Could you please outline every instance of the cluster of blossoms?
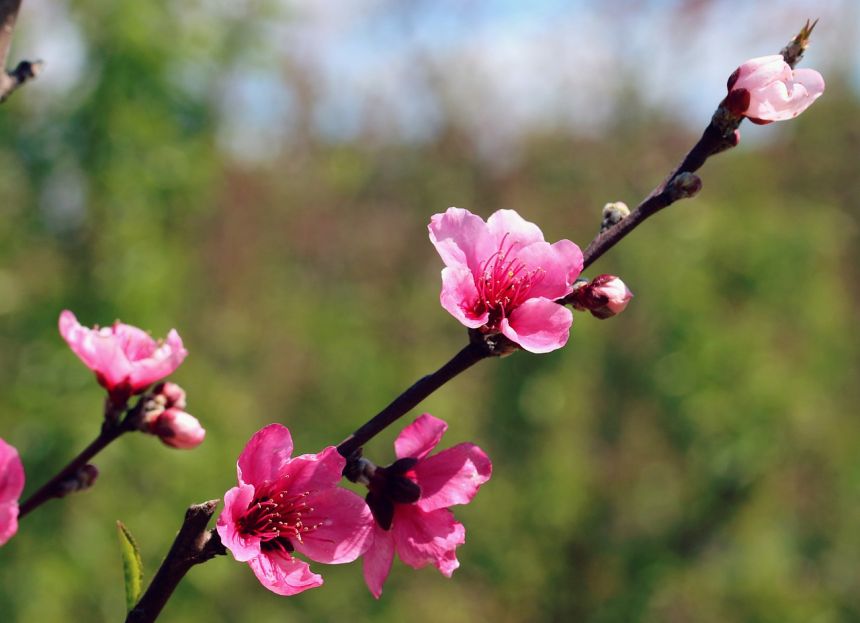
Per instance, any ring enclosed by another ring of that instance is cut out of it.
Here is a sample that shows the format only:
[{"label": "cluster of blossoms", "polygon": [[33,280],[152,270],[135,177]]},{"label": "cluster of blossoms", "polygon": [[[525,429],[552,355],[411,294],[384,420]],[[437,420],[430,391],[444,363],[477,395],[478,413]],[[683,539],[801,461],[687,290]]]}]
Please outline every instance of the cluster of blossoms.
[{"label": "cluster of blossoms", "polygon": [[[341,564],[362,558],[364,579],[372,595],[379,598],[396,555],[413,569],[432,565],[449,578],[459,565],[455,550],[465,542],[465,527],[455,519],[450,507],[469,503],[492,474],[492,462],[479,446],[466,442],[431,455],[448,427],[444,421],[425,413],[401,431],[394,444],[396,460],[382,468],[358,454],[344,458],[336,446],[294,457],[291,432],[280,423],[259,430],[246,445],[237,462],[238,485],[227,491],[215,531],[236,560],[247,563],[265,588],[282,595],[293,595],[323,584],[323,580],[301,556],[316,563]],[[430,218],[429,236],[444,264],[440,304],[469,330],[473,339],[506,341],[504,345],[536,353],[547,353],[566,345],[573,320],[572,308],[605,319],[624,311],[633,295],[620,278],[602,273],[590,281],[580,277],[585,262],[580,248],[568,239],[547,243],[539,227],[511,210],[497,210],[486,221],[466,210],[453,207]],[[188,354],[176,330],[171,330],[162,342],[138,328],[118,322],[109,327],[84,328],[70,311],[63,311],[59,319],[59,333],[107,391],[106,424],[155,435],[167,446],[190,450],[204,441],[205,429],[186,410],[186,394],[180,386],[162,380],[176,370]],[[824,80],[812,69],[792,70],[780,54],[748,60],[731,75],[722,110],[761,123],[793,118],[813,103],[824,91]],[[0,546],[17,531],[24,472],[17,450],[0,438]],[[345,473],[368,489],[365,498],[339,485]],[[610,228],[630,214],[625,206],[605,218]],[[84,465],[81,478],[95,479],[95,467]],[[134,407],[127,405],[134,395],[142,396]]]},{"label": "cluster of blossoms", "polygon": [[224,495],[224,508],[215,525],[222,542],[237,561],[247,562],[263,586],[280,595],[292,595],[323,584],[322,576],[311,571],[308,563],[294,556],[295,552],[318,563],[341,564],[364,557],[364,575],[370,591],[378,598],[391,567],[395,550],[405,563],[417,569],[431,563],[449,578],[458,565],[455,549],[465,542],[465,528],[453,518],[449,506],[468,503],[491,475],[491,464],[484,451],[472,444],[462,444],[429,457],[448,425],[425,413],[403,431],[394,443],[398,461],[388,468],[375,468],[365,482],[369,490],[366,500],[339,485],[347,462],[332,445],[318,453],[291,457],[294,445],[288,428],[274,423],[254,434],[237,461],[238,485]]}]

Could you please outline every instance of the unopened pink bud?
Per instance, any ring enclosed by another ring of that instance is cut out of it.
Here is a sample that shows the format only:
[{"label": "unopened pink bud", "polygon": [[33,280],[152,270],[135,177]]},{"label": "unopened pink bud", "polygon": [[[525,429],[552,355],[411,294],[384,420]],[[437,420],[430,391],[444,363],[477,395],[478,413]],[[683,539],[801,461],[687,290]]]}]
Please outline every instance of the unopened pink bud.
[{"label": "unopened pink bud", "polygon": [[625,309],[633,295],[621,279],[613,275],[601,274],[588,283],[582,282],[577,283],[572,294],[565,300],[576,309],[583,311],[588,310],[597,318],[604,319],[616,315]]},{"label": "unopened pink bud", "polygon": [[172,447],[180,449],[191,449],[199,445],[204,440],[205,430],[195,417],[178,408],[169,408],[159,415],[150,428],[150,432],[159,436],[162,442]]},{"label": "unopened pink bud", "polygon": [[728,94],[724,102],[725,107],[735,115],[744,116],[756,123],[766,123],[794,118],[806,109],[823,93],[825,86],[822,76],[815,70],[803,68],[793,70],[780,54],[751,59],[742,64],[730,77],[727,84]]},{"label": "unopened pink bud", "polygon": [[607,318],[619,314],[625,309],[633,295],[621,279],[611,275],[600,275],[590,283],[591,295],[595,301],[606,301],[601,305],[589,310],[593,315],[599,318]]},{"label": "unopened pink bud", "polygon": [[153,397],[159,400],[163,400],[165,408],[172,408],[185,409],[187,405],[186,402],[186,393],[178,384],[170,382],[164,382],[159,384],[154,388]]}]

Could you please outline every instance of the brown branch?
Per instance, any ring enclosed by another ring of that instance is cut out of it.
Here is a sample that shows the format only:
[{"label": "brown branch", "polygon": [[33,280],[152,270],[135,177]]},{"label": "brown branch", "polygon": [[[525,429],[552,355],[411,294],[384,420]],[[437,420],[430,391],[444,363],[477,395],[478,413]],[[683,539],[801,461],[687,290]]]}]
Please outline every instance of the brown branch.
[{"label": "brown branch", "polygon": [[28,81],[36,77],[43,67],[42,61],[21,61],[13,70],[5,71],[7,63],[14,29],[21,3],[21,0],[0,0],[0,103],[4,102],[12,93]]},{"label": "brown branch", "polygon": [[92,485],[98,472],[92,466],[88,466],[89,461],[98,453],[123,434],[137,429],[144,402],[141,398],[134,407],[127,412],[124,418],[120,419],[125,406],[118,407],[107,400],[105,404],[105,417],[98,436],[82,451],[57,473],[20,505],[19,519],[51,499],[64,497],[70,493],[84,489]]},{"label": "brown branch", "polygon": [[[744,118],[733,114],[721,103],[699,140],[674,170],[628,216],[597,235],[584,251],[584,269],[589,266],[628,234],[646,219],[680,199],[694,196],[701,187],[701,181],[693,174],[712,156],[737,145],[738,137],[737,130]],[[788,64],[793,68],[799,62],[809,42],[809,38],[818,20],[814,22],[808,21],[800,31],[780,52]]]},{"label": "brown branch", "polygon": [[207,530],[207,526],[219,503],[218,499],[191,506],[187,509],[183,523],[166,557],[146,591],[133,609],[127,614],[126,623],[150,623],[156,620],[166,603],[186,573],[194,566],[226,553],[226,549],[221,542],[217,532]]}]

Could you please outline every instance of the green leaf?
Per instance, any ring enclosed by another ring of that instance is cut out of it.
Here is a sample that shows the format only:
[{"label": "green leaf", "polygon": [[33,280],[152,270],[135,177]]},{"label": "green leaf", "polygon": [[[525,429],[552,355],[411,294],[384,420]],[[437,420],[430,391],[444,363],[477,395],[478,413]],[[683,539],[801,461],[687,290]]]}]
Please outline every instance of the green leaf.
[{"label": "green leaf", "polygon": [[138,545],[127,528],[121,521],[117,521],[117,527],[120,543],[123,565],[127,606],[127,610],[131,611],[137,603],[141,595],[143,579],[143,569]]}]

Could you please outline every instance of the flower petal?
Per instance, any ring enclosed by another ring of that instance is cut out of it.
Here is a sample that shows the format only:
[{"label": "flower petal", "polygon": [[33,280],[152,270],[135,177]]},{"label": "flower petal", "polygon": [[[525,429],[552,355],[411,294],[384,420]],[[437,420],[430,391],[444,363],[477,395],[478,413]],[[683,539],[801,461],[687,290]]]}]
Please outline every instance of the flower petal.
[{"label": "flower petal", "polygon": [[374,524],[369,508],[363,499],[352,491],[337,486],[308,496],[306,502],[313,510],[302,514],[303,525],[316,527],[304,534],[301,542],[293,542],[296,550],[315,561],[330,564],[346,563],[355,560],[365,552],[370,543],[371,531]]},{"label": "flower petal", "polygon": [[495,212],[487,219],[487,226],[495,243],[491,252],[497,251],[504,239],[506,249],[512,245],[523,247],[536,242],[544,242],[543,233],[537,225],[522,218],[516,211],[503,209]]},{"label": "flower petal", "polygon": [[363,558],[363,572],[366,584],[374,597],[378,599],[382,593],[382,588],[392,566],[395,544],[392,532],[383,530],[374,524],[372,535],[372,541],[369,548]]},{"label": "flower petal", "polygon": [[400,505],[396,510],[395,521],[392,527],[397,552],[403,562],[414,568],[419,568],[432,563],[448,578],[459,565],[455,551],[457,547],[465,542],[465,530],[462,524],[455,521],[453,514],[447,508],[426,513],[414,505]]},{"label": "flower petal", "polygon": [[467,504],[472,500],[481,485],[488,481],[492,472],[492,464],[486,454],[476,445],[469,443],[462,443],[442,451],[419,462],[414,468],[416,481],[421,488],[421,497],[417,504],[423,511],[428,512],[458,504]]},{"label": "flower petal", "polygon": [[25,473],[17,449],[0,438],[0,503],[17,502],[23,490],[25,482]]},{"label": "flower petal", "polygon": [[486,311],[479,315],[473,312],[479,297],[472,272],[464,266],[448,266],[442,270],[442,288],[440,296],[440,304],[459,321],[468,328],[476,328],[486,324],[490,313]]},{"label": "flower petal", "polygon": [[72,350],[86,366],[98,374],[100,382],[109,390],[125,383],[132,370],[131,365],[122,349],[119,341],[111,328],[95,330],[81,326],[72,312],[64,309],[59,318],[59,329],[62,336]]},{"label": "flower petal", "polygon": [[259,431],[251,438],[243,450],[237,462],[237,467],[239,482],[259,485],[279,479],[283,474],[290,461],[290,456],[293,449],[293,445],[289,429],[279,424],[270,424]]},{"label": "flower petal", "polygon": [[311,571],[307,563],[280,552],[274,551],[263,553],[247,562],[260,582],[272,592],[285,596],[294,595],[323,584],[322,577]]},{"label": "flower petal", "polygon": [[542,298],[534,298],[526,301],[511,313],[510,319],[503,319],[500,325],[501,332],[507,337],[529,352],[538,353],[546,353],[557,349],[565,345],[569,336],[569,330],[573,320],[572,312],[567,308],[548,299]]},{"label": "flower petal", "polygon": [[529,298],[540,298],[557,299],[565,296],[570,293],[574,282],[581,272],[583,264],[583,256],[578,246],[569,240],[561,240],[551,245],[543,241],[530,244],[517,252],[516,258],[525,265],[527,271],[531,273],[538,271],[541,275],[540,279],[536,281],[529,291]]},{"label": "flower petal", "polygon": [[0,504],[0,546],[4,545],[8,540],[16,534],[18,527],[18,521],[19,507],[17,502],[5,502]]},{"label": "flower petal", "polygon": [[188,353],[184,347],[181,339],[175,330],[171,330],[165,342],[153,349],[147,357],[135,360],[132,356],[130,381],[134,392],[141,391],[153,383],[173,373],[184,360]]},{"label": "flower petal", "polygon": [[423,459],[439,442],[447,429],[447,423],[440,419],[425,413],[418,417],[409,425],[403,429],[394,442],[396,457],[401,458],[412,458]]},{"label": "flower petal", "polygon": [[249,484],[244,484],[226,491],[224,498],[224,508],[220,514],[216,523],[216,530],[220,537],[223,544],[232,554],[237,561],[243,562],[248,561],[260,555],[260,537],[244,534],[238,524],[239,519],[244,515],[255,496],[255,488]]},{"label": "flower petal", "polygon": [[315,454],[306,454],[294,457],[282,471],[281,477],[286,479],[285,488],[293,493],[310,492],[335,487],[340,481],[342,477],[342,472],[346,462],[334,446],[330,446]]},{"label": "flower petal", "polygon": [[428,227],[430,239],[446,266],[455,267],[466,267],[475,275],[480,273],[482,261],[495,251],[492,238],[483,219],[464,209],[451,207],[443,214],[434,214]]}]

